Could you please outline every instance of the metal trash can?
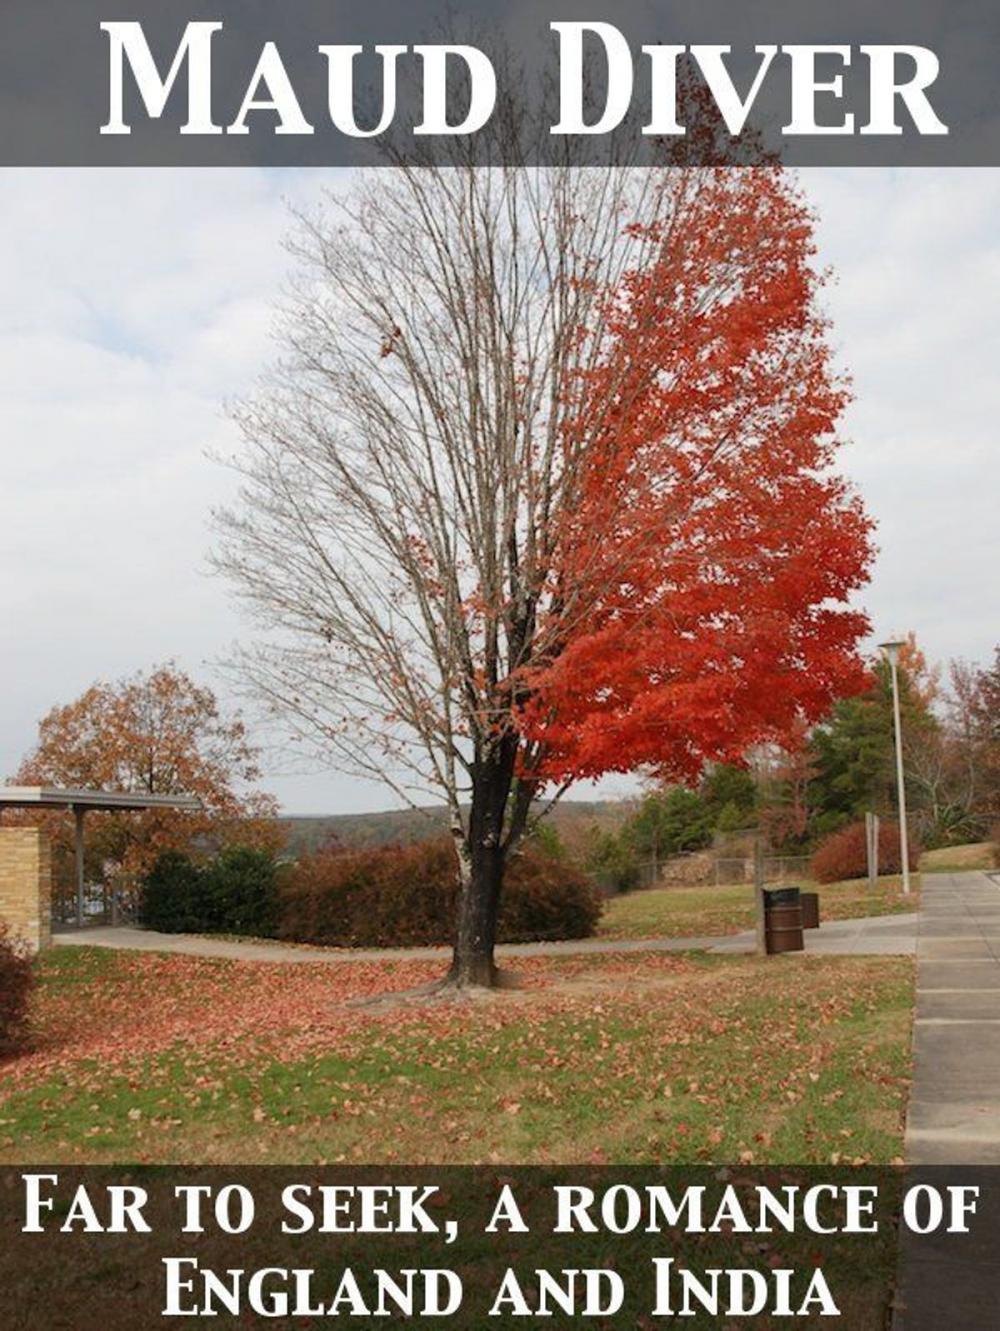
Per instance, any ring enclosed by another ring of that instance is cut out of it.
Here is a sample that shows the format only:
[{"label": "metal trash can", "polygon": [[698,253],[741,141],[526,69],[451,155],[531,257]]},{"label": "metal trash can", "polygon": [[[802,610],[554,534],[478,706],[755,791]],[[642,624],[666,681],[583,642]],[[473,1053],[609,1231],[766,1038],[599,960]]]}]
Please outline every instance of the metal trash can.
[{"label": "metal trash can", "polygon": [[768,955],[804,950],[802,911],[800,888],[794,887],[764,890],[765,949]]},{"label": "metal trash can", "polygon": [[819,897],[818,893],[802,892],[800,896],[803,929],[816,929],[820,927]]}]

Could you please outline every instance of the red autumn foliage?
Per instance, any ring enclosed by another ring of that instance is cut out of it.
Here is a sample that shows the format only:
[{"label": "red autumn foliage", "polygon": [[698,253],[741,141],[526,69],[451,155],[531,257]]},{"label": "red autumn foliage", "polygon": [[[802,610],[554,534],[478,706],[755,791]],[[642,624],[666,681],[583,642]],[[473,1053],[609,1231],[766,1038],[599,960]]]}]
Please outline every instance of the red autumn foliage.
[{"label": "red autumn foliage", "polygon": [[[350,947],[415,946],[451,943],[454,939],[458,886],[457,864],[453,842],[445,838],[413,845],[354,850],[328,849],[300,859],[283,887],[280,936],[298,942]],[[587,937],[594,932],[602,905],[596,890],[580,872],[556,858],[527,849],[509,862],[498,925],[498,937],[503,943]]]},{"label": "red autumn foliage", "polygon": [[661,224],[633,230],[646,256],[605,304],[606,350],[600,364],[575,382],[563,439],[571,501],[558,531],[552,609],[542,621],[532,664],[522,672],[524,730],[545,752],[538,769],[545,778],[564,781],[649,765],[665,778],[692,780],[707,761],[737,761],[751,744],[780,738],[826,712],[834,699],[862,689],[866,675],[855,649],[868,621],[844,602],[866,581],[872,556],[871,523],[848,483],[833,471],[838,420],[849,396],[833,371],[815,269],[811,216],[799,193],[779,169],[697,171],[669,177],[663,188],[676,192]]},{"label": "red autumn foliage", "polygon": [[[812,860],[812,875],[820,884],[862,878],[867,875],[866,829],[863,822],[849,825],[826,837],[816,851]],[[902,870],[899,828],[895,822],[879,821],[879,874],[899,874]],[[910,870],[917,870],[919,852],[911,840],[908,850]]]},{"label": "red autumn foliage", "polygon": [[29,1000],[34,982],[34,971],[31,957],[24,943],[13,935],[6,923],[0,920],[0,1053],[9,1052],[20,1044],[25,1035]]}]

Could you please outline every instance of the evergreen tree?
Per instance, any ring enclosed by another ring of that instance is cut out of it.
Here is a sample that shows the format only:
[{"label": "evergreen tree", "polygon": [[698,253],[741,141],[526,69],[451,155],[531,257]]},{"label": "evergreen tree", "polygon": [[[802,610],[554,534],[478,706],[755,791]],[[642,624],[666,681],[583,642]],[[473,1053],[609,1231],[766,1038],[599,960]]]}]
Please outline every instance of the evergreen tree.
[{"label": "evergreen tree", "polygon": [[714,818],[710,808],[697,792],[681,787],[647,794],[622,831],[639,859],[651,864],[655,873],[662,859],[686,851],[700,849],[709,843],[714,827]]},{"label": "evergreen tree", "polygon": [[732,765],[719,764],[712,767],[701,784],[700,793],[720,830],[731,830],[752,825],[755,821],[757,801],[757,791],[754,777],[748,769]]},{"label": "evergreen tree", "polygon": [[[895,809],[894,727],[890,668],[884,661],[874,666],[872,686],[866,693],[837,702],[828,721],[815,729],[810,741],[810,755],[816,773],[810,785],[810,803],[814,811],[814,831],[821,834],[871,811],[887,816]],[[899,670],[901,713],[904,737],[935,728],[937,724],[925,694],[914,685],[905,667]]]}]

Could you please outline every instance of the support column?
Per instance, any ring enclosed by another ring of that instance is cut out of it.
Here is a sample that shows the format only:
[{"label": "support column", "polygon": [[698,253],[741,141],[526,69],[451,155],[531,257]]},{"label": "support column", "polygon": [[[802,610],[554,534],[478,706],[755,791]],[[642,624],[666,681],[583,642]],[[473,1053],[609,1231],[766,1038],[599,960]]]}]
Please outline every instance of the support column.
[{"label": "support column", "polygon": [[84,926],[84,842],[83,833],[84,811],[81,807],[74,807],[73,811],[75,822],[75,869],[76,891],[76,920],[78,929]]},{"label": "support column", "polygon": [[0,830],[0,918],[15,934],[24,938],[34,952],[46,948],[51,942],[51,856],[49,839],[41,829],[28,827],[5,827]]}]

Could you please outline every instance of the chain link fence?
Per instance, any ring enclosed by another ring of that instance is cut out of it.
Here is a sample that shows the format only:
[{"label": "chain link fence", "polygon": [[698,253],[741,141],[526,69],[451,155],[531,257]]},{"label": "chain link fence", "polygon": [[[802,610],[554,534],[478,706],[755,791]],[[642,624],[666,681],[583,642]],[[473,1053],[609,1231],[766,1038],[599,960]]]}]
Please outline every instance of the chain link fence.
[{"label": "chain link fence", "polygon": [[[711,850],[685,852],[662,861],[647,861],[640,864],[637,888],[641,890],[661,886],[719,886],[731,884],[753,884],[755,880],[755,861],[753,855],[719,854]],[[792,884],[810,879],[810,856],[806,855],[766,855],[761,858],[764,883],[777,885]]]}]

